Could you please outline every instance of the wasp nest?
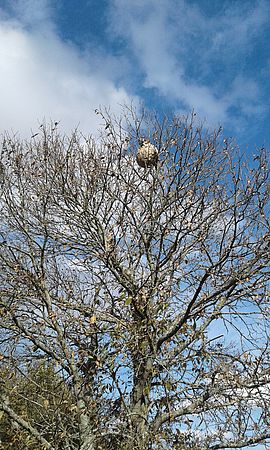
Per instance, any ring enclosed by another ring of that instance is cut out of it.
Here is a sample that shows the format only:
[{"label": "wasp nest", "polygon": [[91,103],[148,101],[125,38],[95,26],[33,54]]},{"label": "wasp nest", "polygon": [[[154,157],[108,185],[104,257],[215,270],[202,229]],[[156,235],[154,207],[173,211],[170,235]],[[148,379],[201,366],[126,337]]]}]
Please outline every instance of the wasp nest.
[{"label": "wasp nest", "polygon": [[140,146],[137,155],[137,162],[140,167],[147,168],[154,166],[156,166],[158,161],[158,151],[156,147],[152,144],[150,142],[148,139],[141,139],[140,142]]}]

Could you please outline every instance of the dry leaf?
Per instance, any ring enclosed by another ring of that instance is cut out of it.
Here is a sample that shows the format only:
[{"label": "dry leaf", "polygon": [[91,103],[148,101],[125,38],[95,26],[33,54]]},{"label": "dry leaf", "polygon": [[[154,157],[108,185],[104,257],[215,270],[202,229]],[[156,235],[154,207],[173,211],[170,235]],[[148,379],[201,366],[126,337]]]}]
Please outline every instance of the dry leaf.
[{"label": "dry leaf", "polygon": [[95,324],[97,318],[96,315],[92,315],[94,316],[91,316],[89,320],[90,324]]}]

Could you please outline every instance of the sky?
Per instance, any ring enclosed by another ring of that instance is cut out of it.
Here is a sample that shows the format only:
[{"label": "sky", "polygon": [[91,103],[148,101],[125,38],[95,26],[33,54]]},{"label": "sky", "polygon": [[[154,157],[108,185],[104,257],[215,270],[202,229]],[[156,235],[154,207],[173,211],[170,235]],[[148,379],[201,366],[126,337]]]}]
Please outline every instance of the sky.
[{"label": "sky", "polygon": [[106,106],[118,114],[123,104],[144,104],[149,108],[163,112],[188,113],[194,109],[202,121],[211,127],[222,125],[227,135],[234,136],[243,148],[263,145],[269,148],[270,133],[268,129],[270,118],[269,98],[270,90],[270,0],[80,0],[0,0],[0,132],[7,131],[26,137],[35,132],[43,121],[60,121],[60,125],[66,133],[78,126],[85,134],[90,134],[100,127],[100,119],[94,113],[95,108]]}]

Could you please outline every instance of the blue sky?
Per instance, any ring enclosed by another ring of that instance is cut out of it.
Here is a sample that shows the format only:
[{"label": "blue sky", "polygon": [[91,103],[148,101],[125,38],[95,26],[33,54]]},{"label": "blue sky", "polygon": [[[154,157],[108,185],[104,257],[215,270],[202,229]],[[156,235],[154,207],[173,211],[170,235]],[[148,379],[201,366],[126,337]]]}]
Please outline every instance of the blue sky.
[{"label": "blue sky", "polygon": [[270,117],[269,103],[270,83],[270,52],[269,48],[270,26],[270,0],[80,0],[2,0],[0,8],[0,116],[1,130],[19,131],[23,135],[28,135],[42,120],[60,120],[62,128],[67,131],[78,125],[86,133],[90,133],[98,127],[98,118],[94,116],[93,110],[103,104],[118,112],[121,104],[142,101],[149,107],[164,111],[189,112],[193,107],[200,117],[212,126],[222,124],[227,134],[235,136],[242,146],[264,145],[269,147],[270,134],[268,128]]}]

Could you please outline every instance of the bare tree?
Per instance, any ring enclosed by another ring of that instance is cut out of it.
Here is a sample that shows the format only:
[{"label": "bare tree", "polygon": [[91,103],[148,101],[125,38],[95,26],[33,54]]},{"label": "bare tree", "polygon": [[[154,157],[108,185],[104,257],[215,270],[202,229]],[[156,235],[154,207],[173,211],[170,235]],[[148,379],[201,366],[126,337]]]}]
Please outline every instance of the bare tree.
[{"label": "bare tree", "polygon": [[[269,317],[269,185],[269,167],[265,150],[261,150],[249,167],[233,141],[222,138],[222,130],[207,132],[194,116],[159,118],[144,111],[139,115],[131,108],[126,108],[120,120],[105,112],[96,111],[104,122],[103,133],[97,138],[83,138],[77,131],[69,138],[61,136],[55,128],[41,127],[40,133],[27,142],[5,137],[2,144],[1,168],[0,283],[2,375],[7,370],[28,378],[29,384],[39,382],[27,368],[40,360],[53,365],[61,382],[70,393],[70,416],[67,427],[67,410],[53,409],[54,433],[46,421],[23,415],[12,404],[12,389],[16,389],[16,376],[13,388],[3,377],[0,408],[13,427],[22,428],[41,448],[73,450],[132,449],[211,449],[244,448],[261,442],[269,449],[269,420],[270,389],[268,321]],[[141,138],[151,143],[155,164],[138,164],[136,157]],[[53,396],[58,390],[49,392],[47,408]],[[36,403],[41,412],[45,405]],[[34,400],[26,396],[25,402]]]}]

